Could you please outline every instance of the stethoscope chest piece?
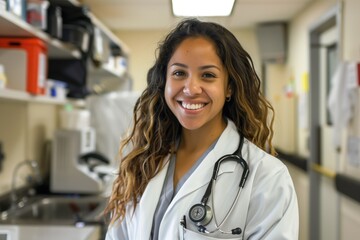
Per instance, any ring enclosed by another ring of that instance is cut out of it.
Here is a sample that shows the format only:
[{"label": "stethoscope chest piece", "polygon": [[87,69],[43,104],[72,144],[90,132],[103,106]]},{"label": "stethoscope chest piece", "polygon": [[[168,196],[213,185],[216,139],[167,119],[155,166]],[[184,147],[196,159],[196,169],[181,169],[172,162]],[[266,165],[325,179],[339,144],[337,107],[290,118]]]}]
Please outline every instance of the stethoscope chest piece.
[{"label": "stethoscope chest piece", "polygon": [[213,215],[210,207],[209,206],[202,203],[199,203],[192,206],[189,211],[189,218],[197,225],[207,225],[211,220]]}]

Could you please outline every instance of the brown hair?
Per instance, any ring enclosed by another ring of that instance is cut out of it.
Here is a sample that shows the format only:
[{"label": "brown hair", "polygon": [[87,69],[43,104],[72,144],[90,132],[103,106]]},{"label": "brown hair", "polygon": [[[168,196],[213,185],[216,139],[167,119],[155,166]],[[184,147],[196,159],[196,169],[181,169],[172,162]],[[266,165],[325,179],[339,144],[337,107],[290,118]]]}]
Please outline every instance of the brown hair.
[{"label": "brown hair", "polygon": [[119,169],[119,173],[114,183],[111,197],[105,212],[112,214],[112,222],[125,216],[127,204],[132,204],[134,210],[149,181],[161,170],[169,153],[174,147],[175,142],[181,132],[181,126],[166,104],[164,95],[164,91],[166,79],[167,65],[177,46],[185,39],[192,37],[204,37],[214,42],[218,54],[229,74],[229,82],[232,93],[230,101],[224,104],[223,115],[234,122],[240,134],[261,148],[275,154],[271,142],[273,134],[272,128],[274,115],[270,103],[265,99],[260,90],[260,80],[255,71],[251,57],[243,48],[233,34],[225,28],[215,23],[203,22],[196,19],[185,19],[173,30],[169,33],[159,46],[157,59],[153,67],[147,73],[147,87],[135,104],[134,113],[134,125],[130,134],[121,144],[120,152],[122,153],[125,147],[130,146],[132,151],[122,157]]}]

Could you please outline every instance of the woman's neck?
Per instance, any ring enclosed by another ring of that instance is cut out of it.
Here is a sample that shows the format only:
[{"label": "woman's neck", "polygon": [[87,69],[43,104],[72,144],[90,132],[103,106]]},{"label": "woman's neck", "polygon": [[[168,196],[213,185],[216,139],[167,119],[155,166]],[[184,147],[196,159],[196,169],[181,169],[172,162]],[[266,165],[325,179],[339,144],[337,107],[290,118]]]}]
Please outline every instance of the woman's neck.
[{"label": "woman's neck", "polygon": [[200,150],[201,151],[208,148],[216,139],[218,139],[226,127],[227,123],[223,120],[216,126],[205,126],[201,128],[196,130],[192,130],[184,129],[182,131],[181,142],[180,140],[179,148],[188,152],[198,151]]}]

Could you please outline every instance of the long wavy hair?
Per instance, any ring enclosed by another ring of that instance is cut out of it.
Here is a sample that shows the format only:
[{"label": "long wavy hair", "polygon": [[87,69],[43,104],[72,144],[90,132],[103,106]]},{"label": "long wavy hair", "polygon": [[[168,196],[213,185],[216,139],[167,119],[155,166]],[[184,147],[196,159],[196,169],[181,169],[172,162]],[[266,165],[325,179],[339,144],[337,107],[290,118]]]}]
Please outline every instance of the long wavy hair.
[{"label": "long wavy hair", "polygon": [[[105,213],[111,213],[111,222],[124,218],[129,203],[134,211],[141,196],[150,180],[162,169],[169,154],[174,149],[175,143],[181,131],[180,124],[165,102],[164,92],[166,80],[167,65],[175,50],[183,40],[192,37],[203,37],[213,42],[217,48],[217,53],[228,73],[229,82],[232,93],[230,101],[225,103],[223,110],[224,117],[232,120],[235,124],[239,133],[259,147],[273,154],[275,153],[271,142],[273,134],[272,128],[274,116],[272,107],[262,94],[260,89],[261,83],[259,78],[255,71],[251,57],[243,48],[233,34],[225,28],[218,24],[209,22],[204,22],[197,19],[184,19],[165,38],[159,45],[155,63],[149,70],[147,76],[147,86],[135,105],[133,115],[134,125],[128,137],[122,141],[120,149],[121,159],[118,175],[114,182],[111,196]],[[122,154],[127,146],[132,150],[126,154]]]}]

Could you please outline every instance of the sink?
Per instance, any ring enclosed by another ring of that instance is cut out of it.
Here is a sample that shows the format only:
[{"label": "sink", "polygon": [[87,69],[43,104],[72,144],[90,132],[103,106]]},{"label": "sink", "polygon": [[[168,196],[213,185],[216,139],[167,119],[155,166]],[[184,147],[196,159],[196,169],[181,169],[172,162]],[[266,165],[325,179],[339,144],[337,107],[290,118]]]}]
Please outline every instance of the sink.
[{"label": "sink", "polygon": [[23,207],[6,211],[0,213],[0,223],[23,224],[31,223],[32,224],[68,224],[72,225],[77,224],[101,224],[101,214],[105,206],[107,201],[105,197],[95,196],[97,197],[58,197],[48,196],[46,197],[39,197],[29,200]]}]

